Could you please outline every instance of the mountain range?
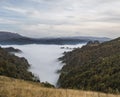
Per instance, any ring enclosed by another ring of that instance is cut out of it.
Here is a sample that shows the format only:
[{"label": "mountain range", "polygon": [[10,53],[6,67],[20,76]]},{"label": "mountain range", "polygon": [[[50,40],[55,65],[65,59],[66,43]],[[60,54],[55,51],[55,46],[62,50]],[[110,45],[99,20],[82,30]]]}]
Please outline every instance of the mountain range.
[{"label": "mountain range", "polygon": [[8,32],[4,31],[0,31],[0,44],[16,44],[20,45],[25,44],[56,44],[60,45],[69,44],[77,44],[86,42],[90,41],[94,41],[97,40],[101,42],[108,41],[110,40],[110,38],[102,37],[85,37],[79,36],[81,37],[76,36],[72,37],[61,37],[53,38],[55,37],[50,38],[52,37],[48,38],[34,38],[26,37],[16,33]]}]

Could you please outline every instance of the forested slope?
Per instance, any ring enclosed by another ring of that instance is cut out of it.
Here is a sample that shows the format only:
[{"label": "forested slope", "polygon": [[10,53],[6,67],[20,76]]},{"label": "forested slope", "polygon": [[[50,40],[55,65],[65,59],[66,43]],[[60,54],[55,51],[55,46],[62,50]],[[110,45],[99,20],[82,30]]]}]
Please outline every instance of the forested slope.
[{"label": "forested slope", "polygon": [[4,49],[0,47],[0,75],[2,75],[15,78],[20,79],[28,80],[33,81],[38,81],[40,80],[36,77],[30,72],[28,70],[30,66],[26,59],[25,58],[21,58],[16,56],[13,54],[7,52],[6,49]]},{"label": "forested slope", "polygon": [[60,77],[58,83],[62,88],[71,88],[78,89],[89,90],[98,91],[115,93],[120,91],[120,38],[117,38],[117,39],[107,42],[100,44],[89,44],[85,46],[80,49],[79,48],[72,51],[64,54],[64,56],[59,59],[63,61],[62,62],[66,64],[63,68],[62,68]]}]

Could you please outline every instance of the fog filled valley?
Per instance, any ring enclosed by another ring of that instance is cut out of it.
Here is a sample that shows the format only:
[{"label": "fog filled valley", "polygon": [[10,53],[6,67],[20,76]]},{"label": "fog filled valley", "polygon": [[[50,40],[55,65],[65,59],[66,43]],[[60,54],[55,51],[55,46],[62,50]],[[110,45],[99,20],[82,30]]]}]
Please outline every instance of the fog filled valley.
[{"label": "fog filled valley", "polygon": [[120,0],[0,0],[0,97],[120,97]]},{"label": "fog filled valley", "polygon": [[[22,38],[17,38],[15,33],[15,38],[13,33],[7,33],[8,38],[0,41],[0,88],[0,97],[13,97],[17,97],[17,95],[23,95],[19,97],[53,97],[53,95],[57,95],[56,97],[67,97],[76,97],[113,97],[117,95],[119,97],[120,85],[120,37],[113,40],[109,40],[105,38],[106,40],[100,41],[99,38],[87,39],[83,42],[80,38],[75,42],[76,38],[72,39],[59,39],[61,38],[56,39],[42,39],[42,41],[44,40],[45,44],[40,42],[41,39],[36,41],[38,41],[41,43],[34,41],[29,38],[27,38],[23,41]],[[0,35],[6,36],[5,32]],[[117,94],[115,95],[109,95],[109,93]],[[96,91],[96,93],[92,92],[87,92],[88,91]],[[24,45],[24,41],[27,41]],[[13,89],[15,91],[9,91]],[[104,93],[98,93],[102,91]],[[103,94],[105,96],[99,96]],[[10,42],[7,44],[8,40]],[[12,83],[15,85],[10,85]]]},{"label": "fog filled valley", "polygon": [[59,70],[61,70],[61,68],[62,68],[64,64],[60,63],[62,62],[57,59],[62,56],[63,56],[63,53],[69,51],[73,50],[74,48],[78,48],[79,46],[79,48],[86,44],[87,43],[80,43],[82,44],[72,45],[42,45],[44,44],[40,45],[36,44],[22,45],[3,45],[5,46],[1,45],[1,46],[5,48],[6,47],[13,47],[21,50],[23,52],[19,53],[16,53],[14,54],[20,57],[25,57],[28,61],[31,66],[29,69],[29,71],[30,71],[39,78],[41,82],[48,82],[56,86],[56,84],[60,74],[56,72]]}]

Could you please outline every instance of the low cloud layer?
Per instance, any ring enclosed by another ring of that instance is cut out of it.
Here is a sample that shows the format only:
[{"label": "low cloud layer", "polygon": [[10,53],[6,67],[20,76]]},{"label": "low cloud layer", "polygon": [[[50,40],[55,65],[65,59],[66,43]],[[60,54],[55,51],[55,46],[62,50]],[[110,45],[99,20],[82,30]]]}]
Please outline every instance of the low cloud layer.
[{"label": "low cloud layer", "polygon": [[120,0],[0,0],[0,30],[10,31],[17,32],[21,34],[33,37],[47,37],[66,36],[101,36],[114,38],[120,36]]}]

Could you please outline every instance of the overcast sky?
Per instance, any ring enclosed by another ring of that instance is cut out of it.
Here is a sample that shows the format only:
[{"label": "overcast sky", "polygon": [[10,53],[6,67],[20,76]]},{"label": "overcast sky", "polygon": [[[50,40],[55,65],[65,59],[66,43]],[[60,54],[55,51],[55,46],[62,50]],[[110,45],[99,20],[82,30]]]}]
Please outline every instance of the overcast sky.
[{"label": "overcast sky", "polygon": [[94,36],[105,37],[109,37],[113,38],[120,37],[120,0],[0,0],[0,30],[15,32],[26,36],[35,37],[45,37],[74,36]]}]

